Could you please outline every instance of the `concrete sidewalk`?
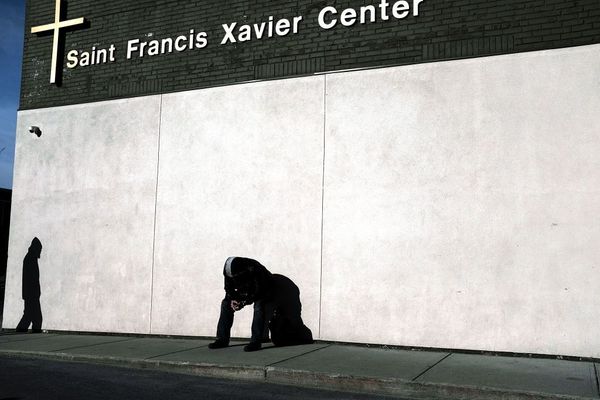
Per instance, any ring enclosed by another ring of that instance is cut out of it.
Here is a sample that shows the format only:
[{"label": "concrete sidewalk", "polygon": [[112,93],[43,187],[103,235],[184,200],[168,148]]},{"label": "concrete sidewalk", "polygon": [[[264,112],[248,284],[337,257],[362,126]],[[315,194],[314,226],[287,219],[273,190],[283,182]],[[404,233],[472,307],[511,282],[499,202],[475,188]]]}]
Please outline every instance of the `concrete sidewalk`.
[{"label": "concrete sidewalk", "polygon": [[5,332],[0,335],[0,356],[23,357],[38,357],[155,369],[225,378],[243,379],[337,390],[385,394],[415,399],[600,399],[598,384],[600,363],[539,359],[421,351],[396,350],[324,343],[301,346],[275,348],[268,344],[261,351],[249,353],[243,351],[243,342],[234,342],[228,349],[210,350],[206,347],[211,340],[100,335],[56,334],[20,334]]}]

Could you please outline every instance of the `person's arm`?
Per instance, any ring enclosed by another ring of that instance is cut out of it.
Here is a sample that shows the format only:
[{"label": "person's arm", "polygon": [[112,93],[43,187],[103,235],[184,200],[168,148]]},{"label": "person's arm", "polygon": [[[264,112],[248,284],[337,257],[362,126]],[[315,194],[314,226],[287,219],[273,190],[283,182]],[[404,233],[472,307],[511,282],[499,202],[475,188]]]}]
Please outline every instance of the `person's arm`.
[{"label": "person's arm", "polygon": [[238,311],[242,309],[247,303],[241,299],[236,291],[235,283],[233,279],[225,276],[225,280],[224,287],[226,294],[225,298],[229,301],[230,306],[234,311]]},{"label": "person's arm", "polygon": [[238,311],[242,309],[245,305],[246,304],[242,301],[232,300],[230,303],[230,305],[233,310],[234,311]]}]

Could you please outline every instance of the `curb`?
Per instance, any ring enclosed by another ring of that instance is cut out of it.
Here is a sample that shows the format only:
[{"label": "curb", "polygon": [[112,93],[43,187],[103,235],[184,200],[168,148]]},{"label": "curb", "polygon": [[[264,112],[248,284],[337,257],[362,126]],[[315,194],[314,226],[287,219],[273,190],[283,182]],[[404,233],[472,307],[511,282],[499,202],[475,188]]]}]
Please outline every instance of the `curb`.
[{"label": "curb", "polygon": [[392,378],[379,378],[310,372],[267,367],[266,382],[335,390],[398,396],[412,399],[467,400],[477,399],[486,400],[548,400],[552,399],[559,400],[597,400],[596,398],[518,391],[484,387],[462,386],[456,385],[409,381]]},{"label": "curb", "polygon": [[194,363],[171,361],[161,361],[149,359],[135,359],[105,356],[76,355],[67,353],[53,352],[33,352],[14,350],[1,350],[0,355],[15,358],[38,358],[61,361],[89,363],[140,369],[149,369],[168,372],[173,372],[208,377],[231,379],[239,379],[253,381],[265,381],[265,368],[254,366],[228,366],[206,363]]},{"label": "curb", "polygon": [[146,359],[136,359],[102,356],[77,355],[57,352],[34,352],[10,350],[1,350],[0,356],[15,358],[38,358],[61,361],[79,362],[187,374],[205,377],[242,380],[313,388],[316,389],[369,394],[398,396],[410,399],[467,400],[475,399],[489,400],[598,400],[597,398],[532,392],[504,389],[408,381],[402,379],[344,375],[271,367],[248,366],[244,365],[232,366],[204,363],[195,363]]}]

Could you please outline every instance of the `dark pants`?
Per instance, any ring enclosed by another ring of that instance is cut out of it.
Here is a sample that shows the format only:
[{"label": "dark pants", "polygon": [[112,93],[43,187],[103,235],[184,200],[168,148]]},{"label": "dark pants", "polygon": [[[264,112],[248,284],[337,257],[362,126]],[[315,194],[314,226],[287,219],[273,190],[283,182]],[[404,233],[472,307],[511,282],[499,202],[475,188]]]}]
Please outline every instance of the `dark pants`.
[{"label": "dark pants", "polygon": [[32,328],[35,332],[41,330],[42,324],[42,315],[40,303],[39,298],[34,298],[32,299],[25,299],[24,314],[17,327],[17,330],[27,330],[30,324],[32,324]]},{"label": "dark pants", "polygon": [[[260,342],[264,340],[268,340],[268,328],[267,326],[273,312],[273,303],[265,300],[258,300],[254,302],[254,311],[251,332],[251,342]],[[234,320],[234,312],[231,306],[231,300],[226,298],[222,300],[221,305],[220,315],[217,328],[217,338],[222,340],[229,341],[231,328]]]}]

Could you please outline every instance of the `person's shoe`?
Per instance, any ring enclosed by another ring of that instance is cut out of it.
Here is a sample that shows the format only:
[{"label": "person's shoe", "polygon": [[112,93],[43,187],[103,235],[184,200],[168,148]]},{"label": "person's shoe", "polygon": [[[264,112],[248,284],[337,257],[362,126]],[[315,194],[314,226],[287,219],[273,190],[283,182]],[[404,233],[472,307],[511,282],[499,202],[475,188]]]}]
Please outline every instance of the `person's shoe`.
[{"label": "person's shoe", "polygon": [[41,329],[32,329],[32,333],[43,333],[43,330]]},{"label": "person's shoe", "polygon": [[260,350],[261,348],[261,342],[251,342],[243,348],[245,352],[250,352]]},{"label": "person's shoe", "polygon": [[211,342],[208,346],[209,349],[217,349],[224,348],[229,346],[229,341],[227,340],[222,339],[218,339],[212,343]]},{"label": "person's shoe", "polygon": [[21,328],[17,328],[16,331],[16,332],[21,333],[27,333],[28,331],[28,329]]}]

